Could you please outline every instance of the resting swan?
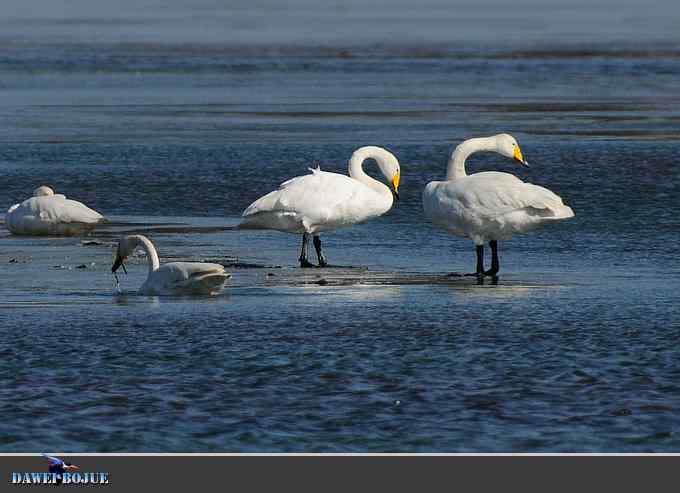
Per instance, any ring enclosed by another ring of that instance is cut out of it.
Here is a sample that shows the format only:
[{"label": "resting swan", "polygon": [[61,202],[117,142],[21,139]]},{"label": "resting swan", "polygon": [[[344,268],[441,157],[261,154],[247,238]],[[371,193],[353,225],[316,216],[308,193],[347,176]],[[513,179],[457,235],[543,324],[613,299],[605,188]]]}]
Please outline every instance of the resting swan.
[{"label": "resting swan", "polygon": [[118,247],[115,261],[111,269],[114,274],[121,265],[125,271],[124,261],[138,246],[145,251],[148,261],[149,272],[147,279],[138,292],[145,295],[177,295],[200,294],[212,295],[218,293],[231,275],[225,272],[224,267],[218,264],[195,262],[172,262],[160,265],[157,252],[152,242],[146,237],[142,235],[132,235],[121,238]]},{"label": "resting swan", "polygon": [[104,220],[103,216],[80,202],[68,199],[63,195],[54,193],[52,189],[46,186],[41,186],[34,191],[34,196],[19,204],[13,205],[8,211],[5,218],[6,227],[12,233],[18,235],[64,235],[69,236],[81,234],[90,230]]},{"label": "resting swan", "polygon": [[[310,168],[311,174],[293,178],[281,184],[278,190],[273,191],[252,203],[243,213],[243,220],[239,227],[247,229],[269,229],[303,235],[301,252],[299,260],[301,267],[313,267],[307,257],[307,244],[312,235],[320,267],[328,266],[322,251],[319,233],[351,226],[382,215],[392,208],[394,198],[398,199],[398,189],[400,181],[400,166],[395,156],[383,148],[372,146],[358,148],[352,155],[349,162],[349,176]],[[392,185],[392,189],[367,175],[362,168],[364,160],[374,158],[386,180]]]},{"label": "resting swan", "polygon": [[[485,275],[496,276],[500,268],[496,241],[508,239],[514,234],[524,233],[548,223],[573,217],[574,213],[571,208],[565,205],[560,197],[545,188],[524,182],[511,174],[499,172],[484,172],[467,175],[465,169],[465,161],[473,152],[484,151],[496,152],[516,160],[519,164],[527,166],[516,140],[508,134],[501,134],[491,137],[470,139],[457,146],[448,163],[446,181],[435,181],[428,183],[423,193],[423,203],[425,214],[434,224],[456,235],[471,238],[476,245],[477,263],[475,275],[481,278]],[[484,244],[488,240],[492,253],[491,269],[484,272]]]}]

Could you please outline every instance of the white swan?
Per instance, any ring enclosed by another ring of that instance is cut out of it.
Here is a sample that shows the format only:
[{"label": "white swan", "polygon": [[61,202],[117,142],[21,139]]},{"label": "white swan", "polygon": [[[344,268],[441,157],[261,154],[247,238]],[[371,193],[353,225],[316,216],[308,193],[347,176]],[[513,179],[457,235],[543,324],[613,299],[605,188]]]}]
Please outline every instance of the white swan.
[{"label": "white swan", "polygon": [[18,235],[77,235],[89,231],[105,219],[102,215],[77,201],[68,199],[63,195],[55,195],[52,189],[46,186],[41,186],[34,191],[34,196],[19,204],[13,205],[8,211],[5,218],[6,227],[12,233]]},{"label": "white swan", "polygon": [[[498,172],[485,172],[466,175],[465,161],[473,152],[484,151],[496,152],[514,159],[520,164],[527,165],[516,140],[508,134],[500,134],[492,137],[470,139],[457,146],[448,163],[446,181],[435,181],[428,183],[423,193],[423,205],[426,216],[436,225],[456,235],[471,238],[476,245],[477,261],[476,274],[479,278],[485,275],[495,276],[500,268],[496,241],[508,239],[514,234],[527,232],[544,224],[573,217],[574,213],[571,208],[565,205],[560,197],[545,188],[524,182],[511,174]],[[485,272],[483,263],[484,245],[488,240],[492,251],[492,268]]]},{"label": "white swan", "polygon": [[[312,235],[320,267],[326,266],[327,262],[322,252],[321,246],[320,233],[350,226],[384,214],[392,208],[394,198],[398,198],[398,189],[400,181],[400,166],[395,156],[383,148],[372,146],[358,148],[352,155],[349,162],[349,176],[310,168],[311,174],[293,178],[281,184],[278,190],[273,191],[254,202],[243,212],[243,220],[239,227],[249,229],[270,229],[303,235],[301,254],[299,259],[301,267],[312,267],[307,258],[307,243]],[[392,189],[367,175],[363,169],[363,162],[369,158],[374,159],[385,177],[392,186]]]},{"label": "white swan", "polygon": [[138,292],[145,295],[177,295],[200,294],[212,295],[218,293],[231,275],[225,272],[224,267],[218,264],[195,262],[172,262],[160,265],[157,252],[153,244],[147,237],[140,235],[131,235],[120,238],[115,261],[112,267],[113,274],[121,265],[125,271],[124,261],[138,246],[145,251],[148,261],[148,278]]}]

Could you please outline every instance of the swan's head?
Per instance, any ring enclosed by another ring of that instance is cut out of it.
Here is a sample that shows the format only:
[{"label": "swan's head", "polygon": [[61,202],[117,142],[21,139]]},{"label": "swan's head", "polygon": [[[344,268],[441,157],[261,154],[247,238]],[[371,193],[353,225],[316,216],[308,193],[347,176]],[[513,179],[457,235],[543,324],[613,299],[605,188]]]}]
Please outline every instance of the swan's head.
[{"label": "swan's head", "polygon": [[377,161],[381,170],[381,171],[391,186],[392,191],[396,200],[399,200],[399,195],[398,191],[400,183],[400,166],[396,157],[388,151],[384,150],[385,155],[383,160]]},{"label": "swan's head", "polygon": [[49,196],[53,196],[54,192],[50,187],[46,186],[40,186],[34,190],[33,195],[34,197]]},{"label": "swan's head", "polygon": [[528,162],[523,157],[520,147],[515,138],[508,134],[500,134],[495,136],[497,148],[497,152],[516,161],[521,165],[528,166]]},{"label": "swan's head", "polygon": [[125,236],[120,239],[117,249],[115,261],[112,267],[112,273],[115,273],[121,266],[127,275],[127,273],[124,262],[134,251],[138,244],[137,238],[133,236]]},{"label": "swan's head", "polygon": [[366,159],[371,159],[375,160],[387,182],[396,199],[399,199],[398,191],[400,183],[400,166],[396,157],[390,152],[380,147],[374,146],[367,146],[359,148],[355,151],[350,159],[350,171],[353,164],[361,164]]}]

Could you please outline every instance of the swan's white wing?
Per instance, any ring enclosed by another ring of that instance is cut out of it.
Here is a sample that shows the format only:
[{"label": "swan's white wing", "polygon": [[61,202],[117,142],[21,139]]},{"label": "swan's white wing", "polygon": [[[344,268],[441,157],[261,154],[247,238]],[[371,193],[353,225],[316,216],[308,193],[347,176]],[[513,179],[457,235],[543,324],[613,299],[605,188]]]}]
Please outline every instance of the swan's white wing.
[{"label": "swan's white wing", "polygon": [[279,189],[269,193],[253,203],[244,211],[242,227],[272,229],[293,232],[313,232],[317,227],[331,229],[358,222],[365,219],[354,200],[372,192],[367,186],[345,175],[321,171],[317,169],[310,174],[293,178],[281,184]]},{"label": "swan's white wing", "polygon": [[209,263],[195,262],[171,262],[163,265],[151,274],[140,290],[144,294],[158,295],[171,294],[213,294],[221,289],[225,281],[232,276],[224,271],[223,265]]},{"label": "swan's white wing", "polygon": [[40,197],[37,199],[43,199],[40,209],[41,217],[46,217],[55,222],[74,223],[97,223],[103,219],[102,215],[78,201],[67,199],[62,195],[55,195],[50,197]]},{"label": "swan's white wing", "polygon": [[517,211],[522,210],[541,215],[549,216],[561,213],[565,206],[561,198],[546,188],[523,182],[513,175],[507,173],[493,172],[486,172],[472,175],[462,180],[460,186],[455,189],[451,190],[462,207],[475,210],[476,214],[482,218],[493,218]]},{"label": "swan's white wing", "polygon": [[500,239],[509,238],[514,234],[528,231],[545,222],[558,219],[573,217],[573,211],[563,203],[562,199],[551,191],[539,186],[523,182],[509,173],[486,172],[472,175],[455,181],[435,182],[429,183],[423,194],[423,203],[426,215],[435,223],[456,234],[472,237],[478,243],[491,239]]},{"label": "swan's white wing", "polygon": [[32,197],[19,204],[15,205],[8,211],[6,221],[7,226],[13,233],[33,235],[62,234],[74,234],[89,229],[104,219],[102,215],[77,201],[67,199],[62,195]]}]

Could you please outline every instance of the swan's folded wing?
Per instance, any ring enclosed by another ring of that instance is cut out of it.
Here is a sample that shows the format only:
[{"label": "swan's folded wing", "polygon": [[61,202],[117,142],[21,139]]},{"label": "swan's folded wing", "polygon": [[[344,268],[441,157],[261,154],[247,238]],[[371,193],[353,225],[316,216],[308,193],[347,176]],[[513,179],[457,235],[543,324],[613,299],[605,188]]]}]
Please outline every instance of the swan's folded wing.
[{"label": "swan's folded wing", "polygon": [[320,171],[316,168],[311,174],[293,178],[281,184],[280,188],[262,197],[249,206],[243,213],[244,218],[264,213],[288,213],[308,217],[313,221],[330,219],[338,205],[349,202],[357,191],[360,183],[345,175]]},{"label": "swan's folded wing", "polygon": [[53,208],[53,214],[59,222],[78,223],[83,223],[88,224],[100,222],[103,218],[102,215],[78,201],[68,199],[64,199],[60,205],[55,201],[52,202]]},{"label": "swan's folded wing", "polygon": [[54,195],[52,196],[46,196],[32,197],[26,200],[17,207],[13,207],[12,212],[18,215],[38,219],[46,222],[57,223],[82,223],[86,224],[97,223],[103,219],[102,215],[77,201],[67,199],[62,195]]},{"label": "swan's folded wing", "polygon": [[219,291],[225,282],[231,275],[226,273],[222,265],[209,263],[195,262],[171,262],[162,265],[159,269],[153,272],[141,290],[150,294],[185,294],[198,293],[211,294]]},{"label": "swan's folded wing", "polygon": [[471,186],[466,187],[457,193],[456,197],[464,208],[473,209],[480,218],[494,218],[521,210],[549,216],[562,210],[565,206],[561,198],[554,193],[547,189],[530,183],[526,183],[510,175],[503,173],[509,178],[478,180]]},{"label": "swan's folded wing", "polygon": [[197,276],[210,273],[224,273],[224,267],[218,264],[198,262],[170,262],[162,265],[156,272],[163,278],[164,282],[170,285],[173,283],[182,282]]},{"label": "swan's folded wing", "polygon": [[40,235],[68,235],[79,234],[92,228],[104,219],[102,215],[79,202],[67,199],[62,195],[32,197],[19,204],[12,206],[6,215],[6,226],[13,234]]}]

